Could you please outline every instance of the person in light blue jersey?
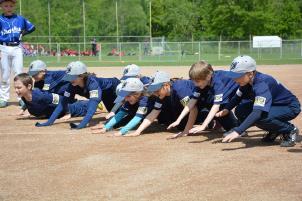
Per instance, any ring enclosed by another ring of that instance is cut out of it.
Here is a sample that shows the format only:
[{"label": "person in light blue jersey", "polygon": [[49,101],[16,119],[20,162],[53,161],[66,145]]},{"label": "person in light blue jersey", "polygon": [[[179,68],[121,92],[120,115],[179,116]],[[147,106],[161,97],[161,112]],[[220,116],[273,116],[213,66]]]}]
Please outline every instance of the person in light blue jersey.
[{"label": "person in light blue jersey", "polygon": [[92,128],[94,134],[100,133],[104,133],[108,131],[112,130],[116,127],[123,127],[112,135],[117,136],[127,136],[128,132],[136,127],[152,109],[153,107],[152,99],[150,99],[144,95],[144,85],[139,78],[127,78],[123,84],[123,85],[118,93],[118,96],[114,102],[117,103],[122,103],[120,110],[107,122],[101,127],[96,127]]}]

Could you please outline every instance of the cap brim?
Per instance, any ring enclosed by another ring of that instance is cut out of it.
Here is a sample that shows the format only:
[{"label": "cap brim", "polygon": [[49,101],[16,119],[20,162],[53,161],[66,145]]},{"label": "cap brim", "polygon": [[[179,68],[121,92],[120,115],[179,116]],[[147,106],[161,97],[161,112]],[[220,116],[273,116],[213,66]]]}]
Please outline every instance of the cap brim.
[{"label": "cap brim", "polygon": [[154,92],[158,90],[162,87],[163,83],[158,83],[156,84],[152,84],[148,86],[147,91],[150,92]]},{"label": "cap brim", "polygon": [[117,98],[114,100],[114,103],[118,103],[122,102],[125,98],[125,97],[131,93],[132,92],[128,91],[121,90],[118,94]]},{"label": "cap brim", "polygon": [[38,74],[40,71],[30,71],[27,73],[31,76],[34,76]]},{"label": "cap brim", "polygon": [[236,79],[244,75],[246,73],[238,73],[230,71],[229,71],[224,75],[227,77],[231,78],[232,79]]},{"label": "cap brim", "polygon": [[62,80],[69,81],[73,81],[78,78],[78,75],[71,75],[67,74],[63,76],[65,77],[62,78]]}]

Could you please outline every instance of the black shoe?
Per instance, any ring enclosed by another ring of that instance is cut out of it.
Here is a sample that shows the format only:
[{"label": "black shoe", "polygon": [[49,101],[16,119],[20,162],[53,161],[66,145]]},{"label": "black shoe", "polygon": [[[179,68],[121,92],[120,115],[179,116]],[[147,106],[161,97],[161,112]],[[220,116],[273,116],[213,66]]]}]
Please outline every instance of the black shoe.
[{"label": "black shoe", "polygon": [[267,132],[263,138],[261,140],[262,142],[269,143],[273,143],[278,136],[279,134],[271,132]]},{"label": "black shoe", "polygon": [[282,141],[280,145],[282,147],[291,147],[295,146],[296,142],[300,141],[299,130],[299,129],[295,127],[289,134],[283,134]]}]

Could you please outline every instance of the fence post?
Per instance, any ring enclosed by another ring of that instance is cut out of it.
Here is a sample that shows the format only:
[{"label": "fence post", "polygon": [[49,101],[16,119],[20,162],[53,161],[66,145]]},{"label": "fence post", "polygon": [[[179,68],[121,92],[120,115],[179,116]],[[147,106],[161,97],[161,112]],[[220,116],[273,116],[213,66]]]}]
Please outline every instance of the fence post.
[{"label": "fence post", "polygon": [[181,50],[182,52],[181,47],[181,42],[178,42],[178,60],[179,62],[182,58],[181,57]]},{"label": "fence post", "polygon": [[302,39],[301,41],[301,58],[302,56]]},{"label": "fence post", "polygon": [[99,61],[102,61],[102,47],[100,42],[99,44],[99,48],[98,57]]},{"label": "fence post", "polygon": [[142,46],[141,48],[141,42],[137,43],[139,44],[139,54],[138,52],[139,56],[139,61],[142,61],[142,48],[141,50]]},{"label": "fence post", "polygon": [[80,61],[81,60],[81,56],[79,55],[81,55],[81,51],[79,50],[81,50],[80,43],[78,43],[78,60]]},{"label": "fence post", "polygon": [[61,58],[60,45],[61,44],[57,43],[57,54],[56,52],[57,56],[57,63],[60,63]]},{"label": "fence post", "polygon": [[240,45],[240,41],[238,41],[238,55],[241,55]]},{"label": "fence post", "polygon": [[119,43],[118,47],[119,45],[119,58],[121,62],[122,59],[122,50],[121,43]]},{"label": "fence post", "polygon": [[34,56],[38,58],[37,59],[39,58],[38,53],[38,42],[35,47],[34,45]]},{"label": "fence post", "polygon": [[201,42],[199,40],[198,44],[199,50],[198,55],[200,56],[198,57],[200,62],[201,58]]},{"label": "fence post", "polygon": [[221,55],[221,41],[219,41],[218,44],[218,59],[219,61],[221,57],[220,53]]},{"label": "fence post", "polygon": [[282,59],[283,53],[282,45],[283,45],[281,41],[280,50],[280,59]]}]

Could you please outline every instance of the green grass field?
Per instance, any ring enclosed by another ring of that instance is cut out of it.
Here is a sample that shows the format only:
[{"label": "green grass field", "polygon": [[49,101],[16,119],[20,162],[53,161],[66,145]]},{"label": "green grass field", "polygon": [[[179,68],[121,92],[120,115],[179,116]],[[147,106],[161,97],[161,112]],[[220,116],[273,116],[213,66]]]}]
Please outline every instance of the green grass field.
[{"label": "green grass field", "polygon": [[[201,59],[207,61],[213,65],[228,65],[231,63],[232,59],[239,55],[235,54],[221,54],[220,58],[219,60],[217,54],[206,54],[201,56],[197,55],[188,55],[180,56],[176,55],[156,56],[147,56],[139,58],[138,56],[126,56],[122,57],[114,56],[104,56],[100,58],[91,56],[65,56],[61,57],[47,56],[40,56],[32,57],[26,56],[24,59],[25,66],[28,66],[30,62],[36,59],[40,59],[46,62],[48,66],[53,67],[60,67],[64,66],[70,62],[76,60],[80,60],[84,62],[89,66],[99,67],[106,66],[123,66],[129,64],[134,63],[141,66],[179,66],[190,65],[195,62]],[[255,58],[258,64],[270,64],[274,65],[281,64],[302,64],[302,57],[284,57],[280,59],[280,56],[275,55],[262,55],[259,58],[257,54],[248,54]]]}]

